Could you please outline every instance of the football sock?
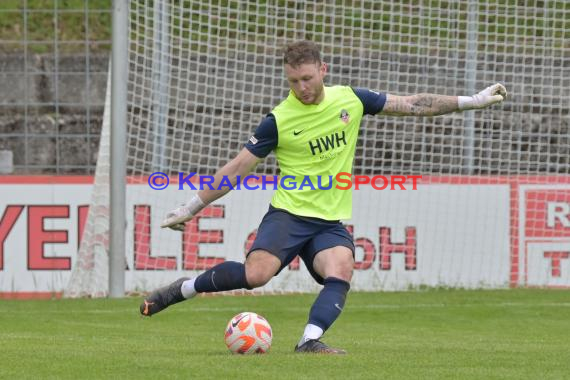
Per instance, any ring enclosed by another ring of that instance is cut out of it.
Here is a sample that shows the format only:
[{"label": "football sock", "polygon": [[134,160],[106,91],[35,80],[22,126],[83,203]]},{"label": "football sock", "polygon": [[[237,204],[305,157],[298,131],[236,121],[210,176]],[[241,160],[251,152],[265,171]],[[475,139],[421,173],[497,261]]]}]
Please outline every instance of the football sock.
[{"label": "football sock", "polygon": [[194,297],[197,293],[197,292],[194,285],[196,279],[194,278],[195,279],[190,279],[183,282],[181,286],[181,292],[184,298],[187,299]]},{"label": "football sock", "polygon": [[298,345],[299,346],[300,346],[308,340],[317,339],[318,339],[322,336],[324,332],[323,329],[315,325],[311,324],[307,324],[304,331],[303,335]]},{"label": "football sock", "polygon": [[[327,277],[324,281],[324,287],[319,294],[312,307],[309,314],[309,320],[303,337],[300,344],[309,339],[318,339],[334,322],[340,314],[345,303],[347,294],[350,288],[350,284],[343,280],[333,277]],[[311,327],[311,325],[320,328],[322,331],[319,336],[319,331]]]},{"label": "football sock", "polygon": [[245,265],[241,263],[230,261],[226,261],[217,265],[196,277],[194,284],[194,287],[197,293],[208,292],[218,292],[244,288],[251,289],[247,283],[245,269]]}]

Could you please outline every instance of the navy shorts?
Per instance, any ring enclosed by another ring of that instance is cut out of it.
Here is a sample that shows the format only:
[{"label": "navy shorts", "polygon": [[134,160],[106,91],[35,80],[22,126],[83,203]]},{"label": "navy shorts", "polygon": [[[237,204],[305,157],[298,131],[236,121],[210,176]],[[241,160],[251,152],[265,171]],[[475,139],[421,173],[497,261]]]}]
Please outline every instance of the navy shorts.
[{"label": "navy shorts", "polygon": [[323,284],[323,278],[314,271],[313,262],[315,255],[322,250],[338,246],[348,247],[354,255],[355,249],[352,237],[340,221],[328,221],[316,218],[297,216],[282,209],[275,208],[271,204],[258,229],[256,238],[247,255],[253,251],[262,249],[276,256],[281,262],[281,267],[278,273],[287,266],[299,255],[302,259],[312,276],[319,284]]}]

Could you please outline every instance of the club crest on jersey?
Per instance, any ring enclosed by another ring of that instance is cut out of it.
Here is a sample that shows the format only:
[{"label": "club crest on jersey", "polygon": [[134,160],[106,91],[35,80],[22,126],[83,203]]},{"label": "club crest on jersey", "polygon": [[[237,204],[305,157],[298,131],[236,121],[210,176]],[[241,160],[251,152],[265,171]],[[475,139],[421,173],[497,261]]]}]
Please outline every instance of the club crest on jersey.
[{"label": "club crest on jersey", "polygon": [[347,124],[350,122],[350,116],[348,112],[344,109],[342,109],[339,117],[341,121]]}]

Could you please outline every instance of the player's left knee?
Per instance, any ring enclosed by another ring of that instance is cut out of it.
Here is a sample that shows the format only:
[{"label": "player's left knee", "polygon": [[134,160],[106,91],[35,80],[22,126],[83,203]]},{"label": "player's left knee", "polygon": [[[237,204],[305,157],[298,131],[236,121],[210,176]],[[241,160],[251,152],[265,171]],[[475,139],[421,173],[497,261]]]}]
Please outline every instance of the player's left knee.
[{"label": "player's left knee", "polygon": [[340,268],[340,272],[338,276],[338,278],[339,278],[345,281],[350,282],[352,278],[353,272],[353,268],[354,264],[353,260],[345,265],[344,265]]},{"label": "player's left knee", "polygon": [[344,256],[336,257],[332,264],[330,269],[327,274],[327,277],[335,277],[341,279],[345,281],[350,282],[353,274],[354,260],[351,254],[350,256],[342,255]]},{"label": "player's left knee", "polygon": [[352,276],[354,264],[354,260],[352,251],[345,247],[337,247],[322,251],[317,254],[313,262],[313,266],[316,272],[323,278],[334,277],[350,282]]}]

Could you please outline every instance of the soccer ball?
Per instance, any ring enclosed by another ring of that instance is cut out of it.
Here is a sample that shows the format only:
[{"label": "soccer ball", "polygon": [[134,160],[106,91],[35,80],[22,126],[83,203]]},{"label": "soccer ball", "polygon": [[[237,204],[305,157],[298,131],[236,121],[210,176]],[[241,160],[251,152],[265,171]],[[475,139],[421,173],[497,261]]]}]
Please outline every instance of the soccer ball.
[{"label": "soccer ball", "polygon": [[253,312],[242,312],[231,319],[227,325],[225,332],[225,342],[230,351],[239,354],[266,353],[270,348],[272,340],[272,331],[271,327],[265,318]]}]

